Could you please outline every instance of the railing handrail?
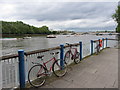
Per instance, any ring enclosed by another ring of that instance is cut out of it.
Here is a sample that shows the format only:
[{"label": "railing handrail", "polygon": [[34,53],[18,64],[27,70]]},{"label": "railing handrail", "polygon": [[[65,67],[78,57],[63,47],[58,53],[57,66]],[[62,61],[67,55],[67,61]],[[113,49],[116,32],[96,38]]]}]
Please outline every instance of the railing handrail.
[{"label": "railing handrail", "polygon": [[17,58],[18,56],[18,54],[11,54],[13,55],[8,55],[0,57],[0,60],[10,59],[11,58]]},{"label": "railing handrail", "polygon": [[[60,49],[60,46],[56,46],[58,47],[54,47],[45,49],[36,50],[27,52],[25,52],[26,57],[28,55],[39,53],[40,53],[48,51]],[[17,58],[18,56],[18,54],[10,54],[12,55],[8,55],[0,57],[0,60],[3,60],[13,58]],[[79,43],[73,43],[75,44],[70,44],[73,46],[79,45]],[[65,45],[64,48],[69,47],[69,45]]]},{"label": "railing handrail", "polygon": [[112,39],[108,38],[107,40],[117,40],[118,42],[118,39]]},{"label": "railing handrail", "polygon": [[[113,39],[107,38],[108,41],[109,40],[117,40],[118,42],[118,39]],[[93,42],[98,42],[100,40],[93,40]],[[106,40],[107,39],[102,39],[102,40]]]}]

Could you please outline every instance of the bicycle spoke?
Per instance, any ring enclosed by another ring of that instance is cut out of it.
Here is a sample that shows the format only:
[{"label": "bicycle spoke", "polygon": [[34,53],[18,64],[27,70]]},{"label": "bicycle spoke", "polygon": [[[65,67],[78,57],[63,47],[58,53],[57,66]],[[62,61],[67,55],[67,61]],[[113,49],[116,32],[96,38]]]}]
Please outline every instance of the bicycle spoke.
[{"label": "bicycle spoke", "polygon": [[69,65],[70,63],[70,53],[68,52],[67,51],[64,58],[65,64]]},{"label": "bicycle spoke", "polygon": [[30,70],[28,74],[28,80],[31,85],[35,87],[38,87],[44,84],[45,83],[46,75],[44,67],[41,65],[34,65]]},{"label": "bicycle spoke", "polygon": [[65,63],[63,69],[60,65],[60,60],[56,60],[58,61],[54,62],[52,69],[54,74],[59,77],[64,76],[66,74],[67,70],[67,65]]},{"label": "bicycle spoke", "polygon": [[78,51],[75,55],[74,61],[76,64],[80,62],[80,53]]}]

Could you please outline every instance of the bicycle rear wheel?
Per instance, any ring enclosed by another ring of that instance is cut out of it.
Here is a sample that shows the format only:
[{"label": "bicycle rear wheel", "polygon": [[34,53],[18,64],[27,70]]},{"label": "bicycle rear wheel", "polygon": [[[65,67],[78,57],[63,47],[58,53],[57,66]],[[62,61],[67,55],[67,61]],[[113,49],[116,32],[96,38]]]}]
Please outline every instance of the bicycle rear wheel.
[{"label": "bicycle rear wheel", "polygon": [[97,45],[96,50],[96,51],[97,56],[100,52],[100,47],[101,46]]},{"label": "bicycle rear wheel", "polygon": [[52,70],[54,74],[58,77],[60,77],[64,76],[67,72],[67,64],[64,63],[64,67],[62,68],[60,64],[60,59],[59,59],[53,63]]},{"label": "bicycle rear wheel", "polygon": [[80,54],[81,53],[77,52],[74,59],[74,61],[77,65],[80,61]]},{"label": "bicycle rear wheel", "polygon": [[44,65],[39,64],[41,65],[35,65],[32,67],[31,68],[28,73],[28,80],[30,84],[34,87],[39,87],[43,85],[45,83],[46,79],[46,71],[44,67],[42,66]]},{"label": "bicycle rear wheel", "polygon": [[70,52],[68,50],[65,54],[64,60],[65,64],[69,64],[70,62]]}]

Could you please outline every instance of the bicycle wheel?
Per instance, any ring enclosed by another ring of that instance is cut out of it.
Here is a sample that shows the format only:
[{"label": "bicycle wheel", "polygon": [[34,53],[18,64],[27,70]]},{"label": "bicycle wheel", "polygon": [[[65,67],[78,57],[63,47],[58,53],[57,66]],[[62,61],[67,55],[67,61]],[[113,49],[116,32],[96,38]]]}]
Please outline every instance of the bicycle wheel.
[{"label": "bicycle wheel", "polygon": [[70,60],[70,52],[68,50],[65,55],[64,60],[65,64],[69,64]]},{"label": "bicycle wheel", "polygon": [[39,87],[43,85],[45,83],[46,79],[46,71],[44,67],[42,66],[44,65],[39,64],[41,65],[35,65],[32,67],[31,68],[28,73],[28,80],[30,84],[34,87]]},{"label": "bicycle wheel", "polygon": [[60,59],[59,59],[53,63],[52,70],[54,74],[58,77],[61,77],[65,75],[67,71],[67,66],[64,62],[64,66],[63,69],[60,65]]},{"label": "bicycle wheel", "polygon": [[75,55],[74,61],[77,65],[80,61],[80,53],[78,51]]},{"label": "bicycle wheel", "polygon": [[98,44],[96,48],[97,49],[96,52],[97,56],[100,51],[100,46]]}]

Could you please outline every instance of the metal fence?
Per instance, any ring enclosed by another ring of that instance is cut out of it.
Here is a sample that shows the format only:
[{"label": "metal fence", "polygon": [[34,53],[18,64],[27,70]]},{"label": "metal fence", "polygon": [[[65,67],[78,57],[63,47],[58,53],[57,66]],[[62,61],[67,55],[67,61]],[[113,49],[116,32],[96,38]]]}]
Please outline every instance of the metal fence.
[{"label": "metal fence", "polygon": [[[19,83],[20,80],[19,79],[20,75],[19,77],[19,58],[18,54],[13,54],[15,55],[10,55],[1,57],[0,65],[0,69],[2,73],[3,74],[0,74],[1,81],[0,82],[2,84],[2,88],[12,88],[19,87],[20,84]],[[27,83],[28,79],[28,73],[29,69],[33,66],[32,62],[42,63],[41,62],[38,58],[37,60],[37,56],[42,55],[44,55],[44,60],[46,60],[46,61],[52,58],[52,54],[51,56],[50,53],[53,52],[59,51],[60,53],[60,49],[61,47],[59,46],[57,47],[46,49],[38,50],[29,52],[25,52],[25,57],[24,61],[25,65],[25,80]],[[91,53],[91,52],[93,48],[93,52],[92,53],[95,53],[95,48],[98,43],[99,40],[94,40],[93,43],[90,42],[86,43],[82,42],[82,46],[80,48],[80,42],[73,44],[72,43],[73,47],[77,47],[78,51],[82,50],[81,52],[82,58],[87,57],[85,56],[91,55]],[[103,39],[103,47],[102,49],[109,45],[110,46],[114,47],[117,43],[118,42],[109,39],[108,38],[106,42],[106,39]],[[65,45],[64,46],[64,55],[68,49],[69,51],[69,46]],[[58,54],[57,56],[56,54],[56,58],[60,58],[60,54]],[[52,64],[50,63],[46,66],[48,67]],[[91,46],[92,44],[93,44],[92,49]],[[71,62],[72,64],[72,61]]]},{"label": "metal fence", "polygon": [[4,60],[1,61],[2,69],[2,87],[5,88],[17,87],[19,84],[19,73],[18,62],[19,64],[18,58],[12,58]]}]

